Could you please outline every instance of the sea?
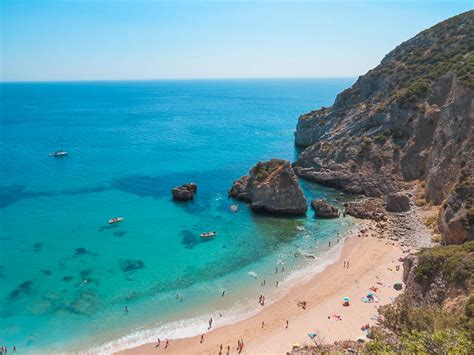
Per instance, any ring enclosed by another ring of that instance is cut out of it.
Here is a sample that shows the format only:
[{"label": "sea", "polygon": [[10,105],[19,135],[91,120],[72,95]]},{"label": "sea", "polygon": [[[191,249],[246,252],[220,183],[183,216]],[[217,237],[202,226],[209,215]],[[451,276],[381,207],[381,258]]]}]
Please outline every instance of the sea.
[{"label": "sea", "polygon": [[[322,269],[338,257],[343,240],[357,224],[350,218],[326,220],[316,218],[310,208],[305,216],[294,218],[252,213],[247,204],[229,199],[227,193],[234,180],[246,174],[256,162],[273,158],[295,160],[300,152],[294,145],[294,132],[299,114],[332,104],[338,92],[354,83],[354,78],[319,79],[197,80],[13,83],[0,83],[0,344],[27,353],[75,352],[108,353],[161,338],[179,338],[205,333],[211,316],[215,328],[251,316],[262,308],[258,303],[259,294],[265,294],[267,303],[275,302],[296,283]],[[307,199],[324,198],[339,206],[352,197],[330,188],[301,181]],[[173,201],[170,189],[188,182],[197,182],[198,190],[194,200],[186,203]],[[208,231],[218,231],[215,238],[204,240],[198,235]],[[61,148],[70,153],[57,159],[48,155]],[[125,217],[122,222],[110,225],[107,220],[114,217]],[[231,205],[238,205],[237,211],[231,211]]]}]

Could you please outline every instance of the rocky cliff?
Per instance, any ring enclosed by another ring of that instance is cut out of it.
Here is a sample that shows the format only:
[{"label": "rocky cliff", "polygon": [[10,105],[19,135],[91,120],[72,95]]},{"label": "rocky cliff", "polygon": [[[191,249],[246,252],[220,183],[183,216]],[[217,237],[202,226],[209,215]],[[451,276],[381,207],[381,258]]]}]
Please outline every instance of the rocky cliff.
[{"label": "rocky cliff", "polygon": [[250,175],[242,177],[234,182],[232,187],[229,192],[229,196],[238,199],[245,201],[250,202],[253,210],[288,215],[300,215],[305,213],[307,209],[307,202],[296,176],[289,161],[278,159],[273,159],[267,162],[258,162],[250,171]]},{"label": "rocky cliff", "polygon": [[[331,107],[317,110],[303,115],[299,118],[295,135],[296,145],[306,147],[294,165],[295,172],[302,178],[340,188],[350,192],[372,196],[382,196],[404,190],[415,181],[423,181],[425,200],[434,204],[444,204],[439,217],[440,229],[446,242],[459,242],[474,238],[469,217],[472,221],[472,169],[463,169],[473,158],[474,135],[472,129],[474,118],[474,10],[442,22],[401,44],[387,55],[377,67],[360,77],[352,87],[339,94]],[[454,186],[461,178],[461,170],[468,175],[462,189],[455,193]]]}]

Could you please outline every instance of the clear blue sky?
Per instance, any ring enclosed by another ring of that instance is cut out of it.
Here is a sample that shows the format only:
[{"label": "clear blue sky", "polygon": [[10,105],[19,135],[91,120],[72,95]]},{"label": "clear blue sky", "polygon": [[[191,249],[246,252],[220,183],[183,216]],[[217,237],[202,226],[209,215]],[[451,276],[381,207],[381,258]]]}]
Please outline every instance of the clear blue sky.
[{"label": "clear blue sky", "polygon": [[347,1],[206,1],[82,0],[70,1],[0,0],[1,42],[1,81],[129,79],[292,77],[311,77],[356,76],[362,74],[379,63],[383,56],[401,42],[444,19],[471,9],[474,1],[451,0]]}]

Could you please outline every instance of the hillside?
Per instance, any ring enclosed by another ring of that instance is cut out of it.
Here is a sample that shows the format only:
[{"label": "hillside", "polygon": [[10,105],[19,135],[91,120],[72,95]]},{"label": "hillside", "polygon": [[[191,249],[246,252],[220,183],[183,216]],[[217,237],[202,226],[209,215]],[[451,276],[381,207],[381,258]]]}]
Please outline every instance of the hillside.
[{"label": "hillside", "polygon": [[473,173],[474,139],[472,129],[474,118],[474,10],[441,22],[400,45],[388,54],[377,67],[360,77],[352,87],[339,94],[332,106],[307,113],[299,118],[295,135],[295,144],[305,148],[294,165],[296,173],[302,178],[340,188],[353,193],[381,197],[391,193],[409,189],[415,182],[425,190],[419,197],[428,203],[440,206],[438,222],[445,243],[458,243],[474,239],[473,201],[474,191]]}]

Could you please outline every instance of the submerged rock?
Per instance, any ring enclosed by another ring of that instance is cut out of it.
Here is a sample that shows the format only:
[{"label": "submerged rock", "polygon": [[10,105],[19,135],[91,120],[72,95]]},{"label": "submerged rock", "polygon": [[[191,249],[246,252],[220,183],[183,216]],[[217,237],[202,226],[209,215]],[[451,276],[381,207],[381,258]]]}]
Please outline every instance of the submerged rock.
[{"label": "submerged rock", "polygon": [[238,199],[251,203],[252,210],[257,211],[262,211],[286,215],[301,215],[305,213],[307,209],[306,199],[300,186],[297,178],[289,161],[278,159],[273,159],[267,162],[260,162],[251,169],[249,176],[244,176],[234,182],[232,187],[229,192],[229,196]]},{"label": "submerged rock", "polygon": [[128,272],[137,270],[142,269],[144,268],[144,264],[142,260],[134,259],[123,259],[119,260],[119,265],[122,271],[124,272]]},{"label": "submerged rock", "polygon": [[395,193],[387,195],[386,200],[386,210],[389,212],[404,212],[409,210],[410,208],[410,200],[408,196],[404,193],[400,192],[396,193]]},{"label": "submerged rock", "polygon": [[193,199],[194,195],[197,190],[197,185],[194,183],[189,183],[183,185],[179,187],[176,187],[171,190],[172,191],[172,195],[174,200],[183,201],[188,201]]},{"label": "submerged rock", "polygon": [[338,218],[339,216],[339,210],[335,207],[331,206],[325,199],[316,199],[311,201],[311,206],[315,212],[315,215],[322,218]]}]

